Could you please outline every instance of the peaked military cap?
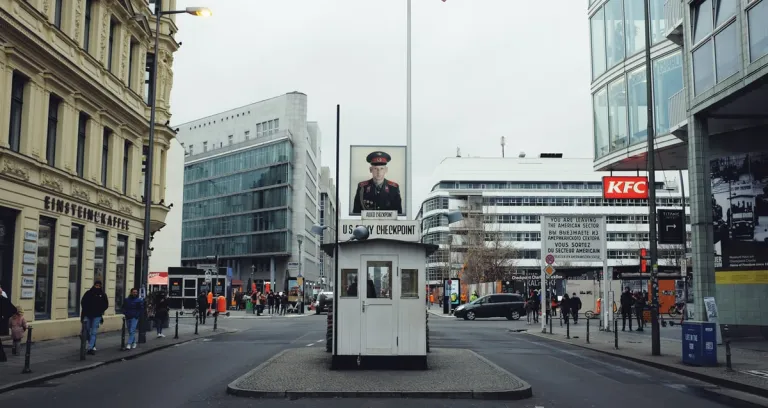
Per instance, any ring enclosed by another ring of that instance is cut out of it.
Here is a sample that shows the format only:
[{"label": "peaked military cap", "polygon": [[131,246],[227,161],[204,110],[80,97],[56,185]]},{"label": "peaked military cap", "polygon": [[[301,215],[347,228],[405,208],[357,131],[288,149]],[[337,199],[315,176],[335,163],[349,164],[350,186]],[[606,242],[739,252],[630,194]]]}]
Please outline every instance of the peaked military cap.
[{"label": "peaked military cap", "polygon": [[387,165],[390,160],[391,162],[391,156],[385,152],[381,151],[376,151],[369,154],[366,158],[367,162],[374,166],[382,166]]}]

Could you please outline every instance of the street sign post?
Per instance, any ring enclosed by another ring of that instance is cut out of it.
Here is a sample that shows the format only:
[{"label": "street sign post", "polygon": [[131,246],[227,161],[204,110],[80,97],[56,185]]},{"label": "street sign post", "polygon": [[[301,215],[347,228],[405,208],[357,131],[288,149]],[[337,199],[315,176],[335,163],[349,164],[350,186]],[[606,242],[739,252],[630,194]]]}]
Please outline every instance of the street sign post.
[{"label": "street sign post", "polygon": [[658,244],[683,244],[686,235],[685,224],[685,215],[683,210],[679,209],[659,209],[657,211],[659,223],[658,230]]},{"label": "street sign post", "polygon": [[550,277],[554,274],[555,270],[555,268],[551,265],[547,265],[544,269],[545,273]]},{"label": "street sign post", "polygon": [[216,268],[216,264],[199,264],[198,263],[197,268],[203,270],[205,274],[205,283],[209,285],[209,288],[212,281],[214,273],[215,274],[217,274]]},{"label": "street sign post", "polygon": [[555,261],[555,259],[553,255],[552,254],[549,254],[545,257],[545,261],[547,265],[552,265]]}]

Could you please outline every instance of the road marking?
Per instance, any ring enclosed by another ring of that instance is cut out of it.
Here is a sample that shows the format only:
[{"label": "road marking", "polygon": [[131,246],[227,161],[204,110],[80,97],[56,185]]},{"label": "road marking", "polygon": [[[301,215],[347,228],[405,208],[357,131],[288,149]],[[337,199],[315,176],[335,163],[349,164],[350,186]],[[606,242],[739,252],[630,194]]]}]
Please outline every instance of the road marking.
[{"label": "road marking", "polygon": [[309,343],[311,344],[307,344],[306,347],[310,347],[314,345],[314,343]]},{"label": "road marking", "polygon": [[317,343],[320,343],[324,341],[323,339],[319,340],[318,339]]}]

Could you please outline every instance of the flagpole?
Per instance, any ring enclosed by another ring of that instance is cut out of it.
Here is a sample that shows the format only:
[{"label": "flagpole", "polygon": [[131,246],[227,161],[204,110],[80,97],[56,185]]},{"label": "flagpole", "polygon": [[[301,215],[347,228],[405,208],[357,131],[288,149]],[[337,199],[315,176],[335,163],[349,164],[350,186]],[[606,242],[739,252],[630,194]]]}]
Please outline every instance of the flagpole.
[{"label": "flagpole", "polygon": [[406,149],[406,184],[405,211],[408,220],[413,220],[412,207],[412,119],[411,86],[411,0],[407,0],[407,94],[406,98],[407,110]]}]

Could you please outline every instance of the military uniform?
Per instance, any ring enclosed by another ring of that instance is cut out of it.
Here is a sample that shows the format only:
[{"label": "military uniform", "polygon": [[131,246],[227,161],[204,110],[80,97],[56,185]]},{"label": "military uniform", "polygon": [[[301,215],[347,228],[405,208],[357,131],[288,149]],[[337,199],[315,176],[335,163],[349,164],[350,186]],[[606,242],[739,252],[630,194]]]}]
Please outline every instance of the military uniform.
[{"label": "military uniform", "polygon": [[[376,185],[373,178],[359,183],[358,183],[353,203],[353,214],[361,214],[362,211],[380,210],[389,211],[395,211],[399,214],[403,213],[400,188],[397,183],[390,180],[384,179],[380,185]],[[370,153],[365,160],[373,166],[386,166],[391,159],[390,155],[381,151],[377,151]]]}]

